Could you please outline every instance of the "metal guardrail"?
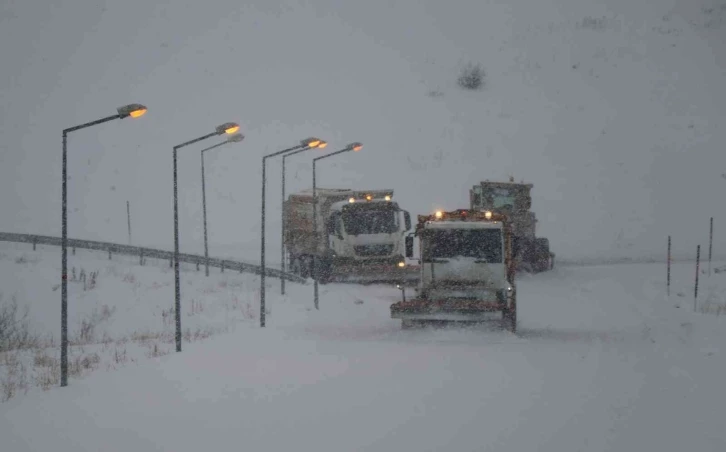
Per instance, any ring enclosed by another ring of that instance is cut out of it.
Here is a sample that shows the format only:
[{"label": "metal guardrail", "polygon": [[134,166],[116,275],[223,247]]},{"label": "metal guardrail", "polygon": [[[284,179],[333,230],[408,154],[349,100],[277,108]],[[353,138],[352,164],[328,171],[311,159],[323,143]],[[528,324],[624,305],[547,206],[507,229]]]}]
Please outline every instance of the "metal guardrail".
[{"label": "metal guardrail", "polygon": [[[68,238],[66,245],[70,248],[104,251],[109,253],[109,257],[114,254],[138,256],[142,264],[144,258],[154,258],[162,260],[168,260],[173,264],[174,252],[150,248],[87,240],[73,239]],[[62,245],[60,237],[26,234],[0,232],[0,241],[19,243],[31,243],[35,249],[36,245],[47,245],[58,246]],[[245,273],[261,274],[262,267],[256,265],[232,260],[213,258],[209,257],[209,266],[226,270],[234,270]],[[265,272],[267,277],[283,278],[289,281],[306,284],[306,279],[296,275],[267,267]],[[205,265],[206,260],[204,256],[184,253],[179,253],[179,262],[191,263],[199,265]]]}]

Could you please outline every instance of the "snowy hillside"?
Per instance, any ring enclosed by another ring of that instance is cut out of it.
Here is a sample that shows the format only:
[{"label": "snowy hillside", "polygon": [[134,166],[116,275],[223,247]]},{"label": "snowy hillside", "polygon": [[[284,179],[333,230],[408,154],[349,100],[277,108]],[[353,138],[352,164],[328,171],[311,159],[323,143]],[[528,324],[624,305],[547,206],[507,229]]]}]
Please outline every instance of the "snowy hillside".
[{"label": "snowy hillside", "polygon": [[[173,299],[170,274],[163,262],[140,267],[130,260],[78,251],[71,266],[99,272],[96,286],[85,291],[81,282],[70,283],[71,379],[68,388],[57,388],[58,347],[0,354],[0,390],[16,383],[14,397],[0,405],[0,433],[3,449],[18,452],[56,450],[92,451],[167,450],[190,452],[214,445],[214,449],[287,450],[304,444],[305,450],[496,450],[501,451],[724,450],[726,442],[722,425],[726,404],[723,388],[725,332],[722,313],[726,302],[726,271],[702,275],[698,312],[692,312],[693,264],[674,265],[671,297],[665,297],[663,265],[632,265],[558,268],[555,272],[520,278],[520,325],[518,337],[494,328],[469,331],[401,330],[400,322],[389,318],[389,304],[399,296],[395,288],[334,285],[321,287],[321,311],[310,309],[311,288],[290,283],[288,297],[278,297],[276,280],[270,280],[268,329],[256,327],[255,276],[183,272],[184,327],[191,329],[182,354],[172,352],[171,329],[164,316]],[[30,250],[28,246],[0,244],[0,285],[6,298],[16,295],[19,303],[29,305],[32,326],[58,336],[57,248]],[[94,331],[84,341],[82,323],[96,318]],[[712,269],[726,269],[722,262]]]},{"label": "snowy hillside", "polygon": [[[553,250],[562,258],[663,255],[666,234],[674,234],[674,252],[691,257],[697,243],[706,244],[709,215],[726,224],[721,202],[726,189],[724,155],[726,106],[726,3],[722,0],[563,0],[453,1],[415,0],[354,2],[325,0],[252,1],[96,2],[78,0],[64,3],[5,1],[0,6],[0,206],[0,230],[58,235],[61,129],[111,114],[118,105],[141,101],[150,108],[143,119],[118,121],[73,134],[70,139],[70,236],[126,242],[126,200],[131,201],[135,243],[167,248],[172,247],[171,146],[206,133],[225,121],[240,121],[246,141],[210,154],[208,179],[210,239],[215,253],[252,261],[258,254],[260,157],[313,134],[329,140],[332,151],[356,140],[366,144],[362,152],[320,162],[320,185],[395,188],[397,200],[414,214],[466,206],[470,186],[483,179],[522,178],[535,184],[534,201],[541,234],[551,238]],[[183,251],[202,251],[199,146],[182,150],[180,161],[181,236]],[[469,63],[480,64],[487,74],[481,91],[464,91],[455,84],[461,68]],[[279,160],[270,163],[270,231],[279,228]],[[290,190],[310,186],[310,155],[292,157]],[[716,252],[726,249],[726,236],[716,234]],[[274,256],[280,240],[271,232],[270,251]]]}]

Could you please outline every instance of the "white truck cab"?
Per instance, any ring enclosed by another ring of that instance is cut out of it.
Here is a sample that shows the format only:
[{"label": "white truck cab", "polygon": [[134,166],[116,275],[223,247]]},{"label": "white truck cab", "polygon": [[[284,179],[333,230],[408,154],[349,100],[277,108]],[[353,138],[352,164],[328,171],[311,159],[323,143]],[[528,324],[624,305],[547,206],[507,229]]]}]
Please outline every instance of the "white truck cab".
[{"label": "white truck cab", "polygon": [[461,209],[449,212],[437,212],[433,215],[419,215],[417,226],[413,234],[406,237],[406,257],[413,257],[413,236],[419,237],[420,261],[420,278],[414,299],[403,301],[391,305],[391,317],[403,320],[404,326],[413,321],[479,321],[501,318],[509,330],[516,331],[516,289],[514,281],[514,263],[511,253],[511,229],[506,216],[487,212]]}]

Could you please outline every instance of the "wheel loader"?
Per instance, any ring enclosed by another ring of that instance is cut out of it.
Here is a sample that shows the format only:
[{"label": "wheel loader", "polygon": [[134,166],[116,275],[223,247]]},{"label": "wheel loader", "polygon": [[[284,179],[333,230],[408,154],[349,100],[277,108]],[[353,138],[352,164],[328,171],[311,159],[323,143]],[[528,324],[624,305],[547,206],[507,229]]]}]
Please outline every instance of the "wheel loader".
[{"label": "wheel loader", "polygon": [[489,211],[506,215],[510,220],[512,228],[512,248],[517,270],[532,273],[538,273],[553,269],[555,254],[550,251],[549,239],[542,237],[536,237],[535,233],[537,220],[534,212],[530,211],[532,203],[531,190],[534,184],[514,182],[514,177],[507,182],[494,182],[487,180],[481,182],[470,190],[470,209],[481,211]]}]

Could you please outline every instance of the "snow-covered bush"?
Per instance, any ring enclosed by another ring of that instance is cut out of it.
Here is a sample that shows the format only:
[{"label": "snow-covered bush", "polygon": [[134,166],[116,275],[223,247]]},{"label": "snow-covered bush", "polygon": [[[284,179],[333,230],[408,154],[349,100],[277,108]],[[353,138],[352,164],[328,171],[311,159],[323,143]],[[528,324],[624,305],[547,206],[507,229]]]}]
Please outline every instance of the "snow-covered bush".
[{"label": "snow-covered bush", "polygon": [[485,73],[479,64],[468,63],[462,70],[459,76],[458,81],[459,86],[465,89],[472,90],[478,90],[483,86],[484,82]]}]

